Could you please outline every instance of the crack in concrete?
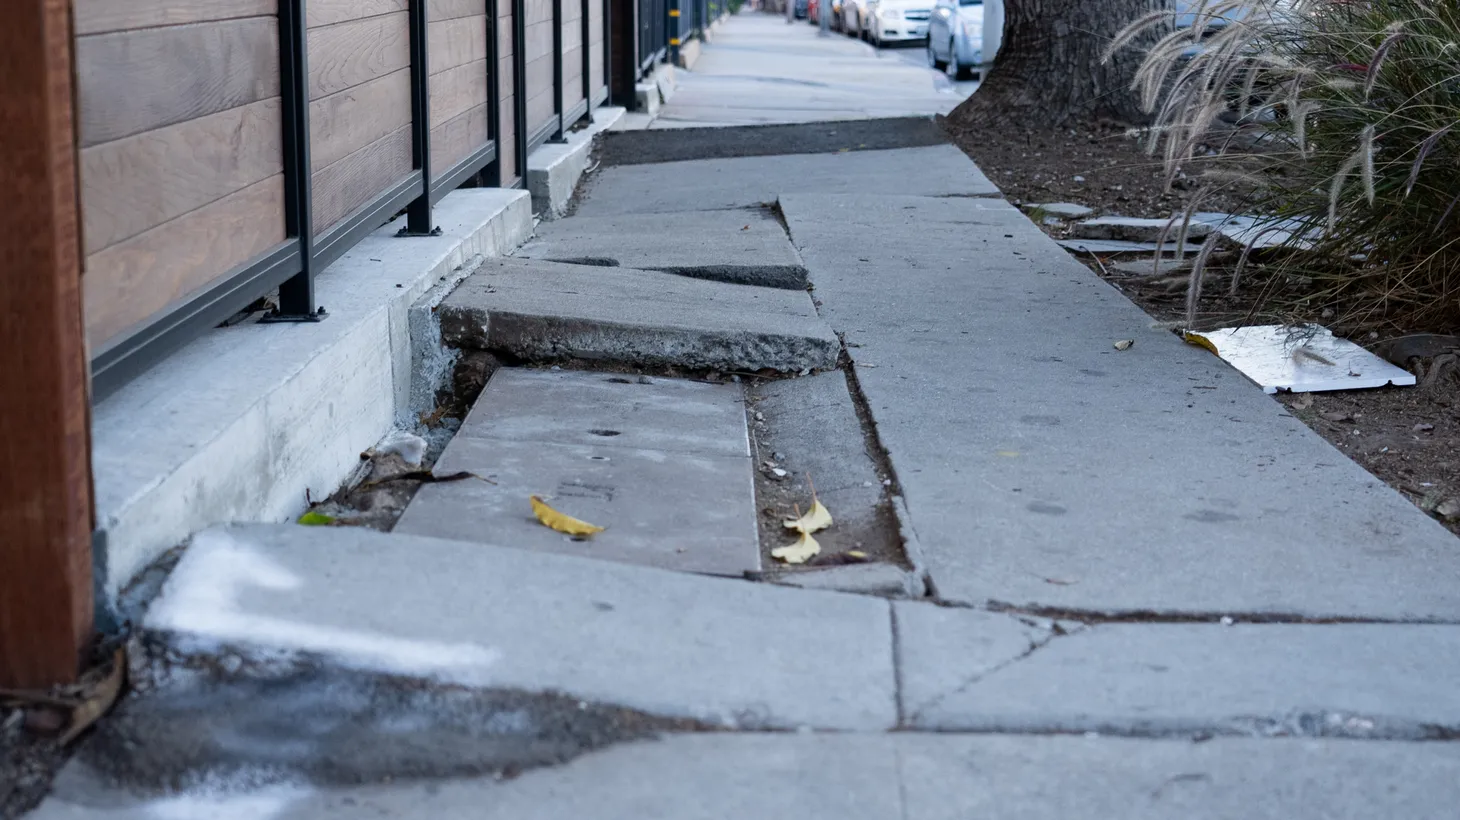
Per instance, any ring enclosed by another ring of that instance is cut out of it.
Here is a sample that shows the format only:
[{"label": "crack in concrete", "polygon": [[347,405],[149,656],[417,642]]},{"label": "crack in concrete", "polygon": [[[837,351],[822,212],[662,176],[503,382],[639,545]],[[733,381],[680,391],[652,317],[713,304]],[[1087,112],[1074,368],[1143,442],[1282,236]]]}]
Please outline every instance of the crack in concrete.
[{"label": "crack in concrete", "polygon": [[[1028,648],[1018,655],[979,672],[952,689],[945,692],[918,707],[907,719],[910,722],[916,722],[926,711],[935,707],[947,700],[960,694],[991,676],[1028,658],[1058,638],[1063,637],[1067,634],[1063,629],[1057,631],[1052,629],[1042,639],[1030,639]],[[899,681],[899,696],[901,696],[901,685]]]},{"label": "crack in concrete", "polygon": [[1386,625],[1437,625],[1460,626],[1460,620],[1440,618],[1383,618],[1348,616],[1313,616],[1294,613],[1271,612],[1127,610],[1102,611],[1073,608],[1014,604],[990,598],[982,604],[943,600],[935,601],[940,606],[1000,613],[1015,616],[1028,616],[1058,620],[1082,621],[1091,624],[1146,623],[1215,623],[1226,625],[1237,623],[1260,624],[1363,624]]}]

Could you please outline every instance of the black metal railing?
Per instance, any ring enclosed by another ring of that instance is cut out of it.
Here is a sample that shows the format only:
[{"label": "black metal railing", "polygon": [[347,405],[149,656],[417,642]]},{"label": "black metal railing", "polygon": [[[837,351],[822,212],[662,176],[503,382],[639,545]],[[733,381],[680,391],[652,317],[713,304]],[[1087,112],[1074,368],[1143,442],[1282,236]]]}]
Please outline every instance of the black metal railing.
[{"label": "black metal railing", "polygon": [[[411,118],[411,169],[339,221],[317,231],[314,226],[310,132],[310,80],[305,0],[278,0],[278,32],[282,143],[284,240],[253,259],[222,274],[201,291],[182,300],[134,332],[98,351],[92,358],[93,399],[102,399],[167,355],[277,289],[277,305],[260,320],[268,322],[319,322],[329,315],[316,297],[315,276],[370,234],[404,212],[406,224],[397,235],[409,237],[439,233],[432,220],[432,206],[462,184],[525,186],[528,154],[540,141],[555,139],[607,98],[612,71],[611,0],[553,0],[553,118],[547,123],[529,124],[527,108],[526,0],[486,0],[487,138],[447,168],[432,172],[431,147],[428,0],[408,0],[407,15],[409,30]],[[640,70],[667,56],[671,42],[679,42],[711,19],[700,11],[671,27],[667,14],[672,4],[704,3],[708,0],[637,0]],[[582,43],[582,100],[564,109],[563,7],[580,3]],[[513,106],[503,112],[499,41],[501,3],[511,3]],[[602,3],[602,61],[598,87],[594,87],[592,57],[592,9]],[[510,178],[503,170],[502,117],[513,118],[513,168]]]}]

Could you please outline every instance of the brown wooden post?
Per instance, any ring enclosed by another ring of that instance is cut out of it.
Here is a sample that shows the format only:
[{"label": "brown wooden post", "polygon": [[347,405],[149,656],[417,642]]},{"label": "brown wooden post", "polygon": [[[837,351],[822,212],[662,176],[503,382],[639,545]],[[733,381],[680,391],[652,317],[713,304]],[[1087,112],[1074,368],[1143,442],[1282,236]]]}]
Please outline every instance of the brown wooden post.
[{"label": "brown wooden post", "polygon": [[72,44],[68,0],[15,0],[7,4],[0,36],[0,178],[6,186],[7,208],[0,226],[0,687],[36,688],[74,680],[93,625],[87,364],[80,295],[78,207],[73,120]]}]

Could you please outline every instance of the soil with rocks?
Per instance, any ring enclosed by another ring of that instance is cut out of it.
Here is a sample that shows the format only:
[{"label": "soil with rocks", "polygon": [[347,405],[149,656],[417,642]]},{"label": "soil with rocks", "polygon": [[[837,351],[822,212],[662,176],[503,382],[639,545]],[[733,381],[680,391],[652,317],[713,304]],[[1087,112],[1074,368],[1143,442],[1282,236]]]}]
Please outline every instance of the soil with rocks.
[{"label": "soil with rocks", "polygon": [[0,703],[0,820],[12,820],[35,808],[49,791],[51,782],[68,755],[51,732],[42,732],[32,727],[38,718],[27,719],[28,711],[20,708],[9,708]]},{"label": "soil with rocks", "polygon": [[[1418,386],[1280,396],[1276,399],[1324,438],[1454,532],[1460,535],[1460,378],[1453,370]],[[1096,216],[1167,217],[1183,209],[1195,191],[1194,183],[1168,187],[1159,159],[1146,154],[1141,144],[1120,130],[1086,127],[1052,133],[997,134],[974,129],[953,133],[954,138],[1014,205],[1071,202],[1091,208]],[[1229,293],[1230,275],[1238,254],[1228,248],[1212,255],[1193,327],[1205,329],[1237,325],[1314,322],[1369,348],[1407,329],[1388,327],[1378,332],[1367,326],[1347,326],[1321,306],[1306,314],[1265,308],[1274,289],[1303,286],[1264,273],[1261,253],[1254,254],[1237,293]],[[1166,258],[1159,269],[1150,253],[1079,256],[1075,257],[1159,321],[1175,328],[1185,326],[1189,263]],[[1206,200],[1200,210],[1242,213],[1242,199],[1228,195]],[[1069,236],[1072,221],[1049,219],[1039,226],[1055,239]],[[1416,359],[1401,363],[1421,376],[1434,366],[1431,360]],[[1280,299],[1272,303],[1296,304],[1300,299]]]}]

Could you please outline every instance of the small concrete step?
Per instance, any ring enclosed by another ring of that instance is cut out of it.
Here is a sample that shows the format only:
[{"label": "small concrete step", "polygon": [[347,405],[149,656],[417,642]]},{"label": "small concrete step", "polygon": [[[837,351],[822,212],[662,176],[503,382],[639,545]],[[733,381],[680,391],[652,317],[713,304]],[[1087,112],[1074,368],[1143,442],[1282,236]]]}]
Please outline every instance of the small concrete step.
[{"label": "small concrete step", "polygon": [[[527,693],[558,693],[590,703],[630,708],[651,715],[739,727],[886,730],[897,722],[889,605],[882,599],[750,583],[493,546],[347,528],[253,525],[210,530],[197,535],[147,614],[145,629],[184,653],[231,648],[246,670],[256,661],[282,662],[304,656],[313,665]],[[778,651],[776,639],[788,635],[816,636]]]},{"label": "small concrete step", "polygon": [[807,292],[726,284],[653,271],[568,264],[510,258],[488,260],[438,307],[444,342],[455,347],[503,352],[528,362],[582,359],[650,367],[669,366],[740,371],[768,369],[784,372],[835,367],[840,347],[837,337],[818,315]]},{"label": "small concrete step", "polygon": [[806,270],[779,221],[767,207],[738,209],[589,217],[575,216],[539,225],[538,235],[523,246],[517,255],[528,258],[664,271],[690,277],[724,282],[800,290],[807,286]]},{"label": "small concrete step", "polygon": [[[740,576],[761,567],[752,467],[741,386],[592,372],[504,369],[497,370],[461,428],[434,467],[439,476],[466,470],[486,479],[429,484],[421,488],[397,524],[394,531],[656,566],[681,571]],[[592,537],[576,539],[545,527],[534,518],[528,499],[539,494],[563,512],[608,529]]]}]

